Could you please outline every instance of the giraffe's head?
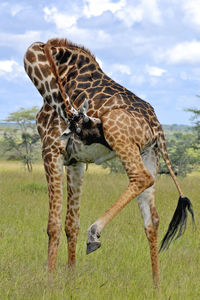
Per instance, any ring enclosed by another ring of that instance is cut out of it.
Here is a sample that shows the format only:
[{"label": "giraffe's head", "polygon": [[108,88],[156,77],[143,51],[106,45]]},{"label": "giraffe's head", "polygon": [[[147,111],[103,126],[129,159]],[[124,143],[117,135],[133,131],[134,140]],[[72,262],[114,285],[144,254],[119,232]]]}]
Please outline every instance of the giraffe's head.
[{"label": "giraffe's head", "polygon": [[73,134],[74,134],[79,137],[79,138],[84,144],[89,145],[96,142],[99,142],[100,139],[103,138],[103,131],[102,124],[100,119],[88,116],[87,113],[89,106],[88,101],[85,99],[84,103],[83,103],[78,111],[74,108],[73,109],[73,113],[72,118],[70,118],[68,127],[67,128],[63,133],[60,139],[67,139]]}]

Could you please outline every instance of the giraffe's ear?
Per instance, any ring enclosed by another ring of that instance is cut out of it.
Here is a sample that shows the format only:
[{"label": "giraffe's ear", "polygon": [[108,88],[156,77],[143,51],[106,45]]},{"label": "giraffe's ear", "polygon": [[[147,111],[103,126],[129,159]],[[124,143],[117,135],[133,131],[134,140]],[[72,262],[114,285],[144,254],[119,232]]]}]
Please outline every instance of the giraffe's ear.
[{"label": "giraffe's ear", "polygon": [[80,112],[86,114],[89,108],[89,103],[87,99],[85,99],[81,106],[79,110]]},{"label": "giraffe's ear", "polygon": [[68,127],[62,134],[59,138],[59,140],[65,140],[69,138],[72,134],[72,132]]}]

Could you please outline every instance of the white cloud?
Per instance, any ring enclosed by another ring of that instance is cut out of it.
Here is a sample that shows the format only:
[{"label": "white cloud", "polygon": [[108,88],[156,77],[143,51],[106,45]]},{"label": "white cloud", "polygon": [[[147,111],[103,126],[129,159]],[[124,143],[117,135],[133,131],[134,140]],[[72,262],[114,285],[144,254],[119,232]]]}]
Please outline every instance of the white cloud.
[{"label": "white cloud", "polygon": [[18,13],[24,9],[24,6],[23,6],[19,4],[16,4],[10,7],[11,14],[13,17],[17,15]]},{"label": "white cloud", "polygon": [[12,72],[13,68],[13,66],[17,64],[14,60],[2,60],[4,61],[0,61],[0,72]]},{"label": "white cloud", "polygon": [[136,23],[141,22],[144,20],[152,23],[157,24],[161,23],[161,12],[158,7],[157,4],[157,0],[142,0],[138,5],[134,4],[134,1],[128,1],[128,3],[120,10],[116,12],[116,16],[121,20],[129,27],[130,27]]},{"label": "white cloud", "polygon": [[200,25],[200,1],[198,0],[184,0],[183,7],[184,12],[186,17],[187,22],[191,22],[195,24],[196,25]]},{"label": "white cloud", "polygon": [[180,43],[175,46],[171,49],[160,55],[161,60],[165,60],[167,63],[171,64],[190,63],[199,63],[200,61],[200,42],[195,40],[191,42],[186,42]]},{"label": "white cloud", "polygon": [[144,16],[144,17],[150,21],[155,24],[157,24],[161,23],[161,11],[158,7],[157,2],[157,0],[142,0],[141,2],[141,6],[143,10]]},{"label": "white cloud", "polygon": [[152,66],[147,65],[146,68],[147,73],[152,76],[159,77],[161,77],[165,72],[166,74],[166,70],[163,69],[158,67]]},{"label": "white cloud", "polygon": [[100,16],[103,12],[107,11],[111,11],[113,14],[115,13],[124,7],[126,3],[126,0],[121,0],[118,2],[113,2],[109,0],[100,0],[102,1],[96,0],[85,0],[84,3],[85,3],[83,11],[84,15],[89,18],[92,16]]},{"label": "white cloud", "polygon": [[98,33],[98,39],[103,42],[109,43],[111,38],[111,36],[109,34],[102,30],[99,30]]},{"label": "white cloud", "polygon": [[134,86],[139,86],[143,84],[146,80],[144,76],[142,75],[132,75],[130,79],[131,86],[132,84],[134,88]]},{"label": "white cloud", "polygon": [[[73,8],[70,14],[65,12],[61,12],[55,7],[45,7],[43,11],[44,13],[44,18],[47,22],[51,22],[55,24],[55,30],[53,35],[68,37],[67,38],[79,44],[82,44],[90,49],[103,48],[107,45],[111,43],[112,40],[110,35],[101,29],[99,30],[94,27],[87,28],[78,26],[77,20],[82,17],[81,13],[77,13],[75,8]],[[45,36],[46,40],[53,37],[51,32]]]},{"label": "white cloud", "polygon": [[111,67],[111,73],[114,73],[119,72],[123,74],[130,75],[131,75],[131,70],[129,66],[122,64],[113,64]]},{"label": "white cloud", "polygon": [[200,81],[200,68],[198,67],[194,67],[196,68],[190,68],[190,71],[186,70],[180,72],[180,77],[182,80],[191,81]]},{"label": "white cloud", "polygon": [[4,79],[9,80],[11,80],[15,78],[24,78],[26,77],[24,69],[19,63],[14,60],[1,60],[0,63],[0,77],[4,77]]},{"label": "white cloud", "polygon": [[16,50],[21,52],[22,54],[23,55],[30,44],[41,39],[41,32],[37,31],[26,31],[22,34],[17,34],[4,32],[0,32],[0,46],[4,46],[6,47],[13,48],[16,52]]},{"label": "white cloud", "polygon": [[50,8],[46,7],[45,6],[44,10],[43,10],[45,14],[44,17],[47,22],[53,22],[55,23],[57,28],[60,29],[66,29],[71,27],[76,24],[78,17],[77,15],[71,15],[66,13],[62,13],[58,12],[57,8],[55,7]]},{"label": "white cloud", "polygon": [[12,4],[8,2],[10,1],[4,1],[6,2],[1,2],[0,5],[0,11],[3,15],[5,11],[6,12],[10,12],[8,13],[11,14],[12,17],[14,17],[23,10],[24,10],[30,7],[23,3],[24,4]]},{"label": "white cloud", "polygon": [[141,22],[143,18],[143,9],[142,11],[141,7],[134,7],[126,6],[125,8],[117,12],[116,16],[121,20],[124,22],[127,27],[131,27],[134,23]]},{"label": "white cloud", "polygon": [[87,18],[94,16],[98,16],[102,15],[105,11],[109,11],[113,14],[124,23],[127,27],[131,27],[133,24],[143,21],[141,20],[146,20],[151,22],[157,24],[161,22],[161,12],[157,5],[157,0],[141,0],[138,5],[137,0],[121,0],[117,2],[113,2],[110,0],[101,0],[103,1],[95,0],[85,0],[84,3],[85,3],[83,13]]}]

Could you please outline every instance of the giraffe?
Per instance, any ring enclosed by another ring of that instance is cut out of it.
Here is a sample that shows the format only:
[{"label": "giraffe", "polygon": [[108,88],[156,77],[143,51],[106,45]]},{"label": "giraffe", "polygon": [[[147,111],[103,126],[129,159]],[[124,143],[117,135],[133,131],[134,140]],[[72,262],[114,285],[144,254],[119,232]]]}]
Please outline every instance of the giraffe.
[{"label": "giraffe", "polygon": [[[137,198],[143,220],[145,233],[149,244],[153,279],[155,286],[159,285],[158,237],[159,217],[155,205],[155,181],[158,170],[160,153],[162,154],[179,194],[178,204],[166,233],[162,241],[160,249],[168,248],[171,241],[183,234],[186,224],[188,210],[191,214],[194,223],[192,204],[189,199],[184,196],[174,173],[168,155],[163,130],[151,105],[111,79],[101,69],[94,56],[88,49],[73,43],[66,39],[50,39],[47,43],[39,42],[33,43],[27,50],[24,57],[25,70],[44,100],[44,104],[37,116],[37,126],[42,142],[42,154],[49,192],[49,215],[47,231],[49,237],[48,256],[48,269],[50,273],[56,271],[57,254],[61,229],[62,187],[63,165],[66,165],[68,198],[65,228],[68,244],[68,266],[73,269],[76,258],[76,246],[79,228],[81,188],[84,174],[84,163],[92,162],[99,163],[116,155],[121,161],[126,171],[129,181],[128,186],[117,201],[88,228],[87,255],[102,246],[99,239],[103,229],[133,198]],[[90,134],[92,126],[95,130]]]}]

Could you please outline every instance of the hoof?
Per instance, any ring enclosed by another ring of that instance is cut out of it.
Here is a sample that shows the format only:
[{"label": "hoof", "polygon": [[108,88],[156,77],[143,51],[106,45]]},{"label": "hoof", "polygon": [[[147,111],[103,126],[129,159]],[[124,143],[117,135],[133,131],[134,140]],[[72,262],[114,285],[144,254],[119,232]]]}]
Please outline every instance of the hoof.
[{"label": "hoof", "polygon": [[89,254],[97,249],[101,246],[101,243],[99,242],[93,242],[91,243],[87,243],[87,249],[86,253]]}]

